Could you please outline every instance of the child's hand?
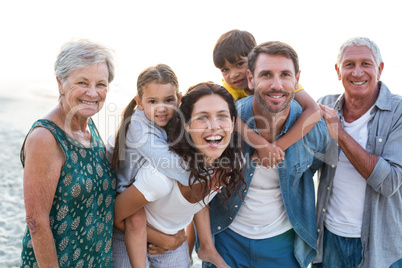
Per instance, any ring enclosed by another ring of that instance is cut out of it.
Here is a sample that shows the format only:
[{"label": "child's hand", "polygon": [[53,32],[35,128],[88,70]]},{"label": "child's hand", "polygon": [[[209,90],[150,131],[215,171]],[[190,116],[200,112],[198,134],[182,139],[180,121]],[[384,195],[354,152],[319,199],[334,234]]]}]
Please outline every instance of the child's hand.
[{"label": "child's hand", "polygon": [[259,148],[257,148],[255,153],[253,154],[252,159],[252,160],[256,162],[257,164],[262,165],[268,168],[273,167],[282,162],[284,159],[285,154],[280,147],[274,145],[269,143],[267,143],[267,145],[263,147]]}]

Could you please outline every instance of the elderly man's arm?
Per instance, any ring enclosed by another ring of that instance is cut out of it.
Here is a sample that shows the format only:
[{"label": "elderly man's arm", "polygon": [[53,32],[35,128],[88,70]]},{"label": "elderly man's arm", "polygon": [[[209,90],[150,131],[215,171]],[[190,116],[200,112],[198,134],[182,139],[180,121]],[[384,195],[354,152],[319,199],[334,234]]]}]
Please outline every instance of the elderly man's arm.
[{"label": "elderly man's arm", "polygon": [[357,143],[341,126],[338,133],[338,143],[340,147],[350,162],[363,178],[367,180],[372,173],[379,159],[377,155],[372,154],[368,152]]},{"label": "elderly man's arm", "polygon": [[342,150],[350,162],[363,178],[367,180],[373,171],[379,159],[380,158],[376,155],[369,153],[356,142],[343,128],[334,110],[326,106],[320,104],[320,107],[323,113],[323,116],[328,128],[329,134],[339,145]]},{"label": "elderly man's arm", "polygon": [[396,192],[402,184],[402,155],[401,151],[397,149],[400,145],[400,135],[402,132],[402,121],[400,120],[395,124],[388,137],[385,146],[381,155],[372,154],[368,152],[357,143],[342,127],[333,109],[320,105],[323,112],[330,136],[337,141],[340,147],[352,165],[374,190],[385,196],[390,196]]}]

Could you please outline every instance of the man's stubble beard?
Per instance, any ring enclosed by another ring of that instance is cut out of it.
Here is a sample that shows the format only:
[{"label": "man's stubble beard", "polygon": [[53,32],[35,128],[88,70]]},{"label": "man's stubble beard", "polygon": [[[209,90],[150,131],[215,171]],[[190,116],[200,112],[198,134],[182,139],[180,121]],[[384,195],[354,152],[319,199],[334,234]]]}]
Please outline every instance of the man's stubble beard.
[{"label": "man's stubble beard", "polygon": [[[256,91],[255,97],[257,102],[262,109],[263,110],[268,113],[275,114],[279,113],[283,111],[289,106],[291,102],[294,98],[295,94],[295,92],[293,91],[290,96],[282,106],[278,109],[270,109],[272,108],[268,105],[267,104],[263,97],[258,93]],[[286,95],[289,96],[289,94]]]}]

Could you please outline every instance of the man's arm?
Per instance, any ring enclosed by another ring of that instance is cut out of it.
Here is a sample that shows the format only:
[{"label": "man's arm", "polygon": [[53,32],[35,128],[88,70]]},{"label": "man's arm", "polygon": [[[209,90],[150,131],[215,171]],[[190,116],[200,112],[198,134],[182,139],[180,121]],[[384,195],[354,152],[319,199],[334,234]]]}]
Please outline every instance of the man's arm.
[{"label": "man's arm", "polygon": [[393,107],[394,113],[386,116],[392,116],[392,122],[389,129],[386,134],[380,134],[375,144],[376,152],[374,155],[366,151],[349,136],[344,134],[344,131],[338,119],[334,117],[335,111],[326,107],[322,107],[326,114],[327,118],[326,120],[331,137],[338,141],[339,145],[355,169],[366,179],[368,184],[375,191],[384,196],[391,196],[399,190],[402,184],[402,151],[400,148],[402,129],[402,121],[401,116],[402,108],[399,106]]},{"label": "man's arm", "polygon": [[235,125],[235,131],[237,131],[245,142],[258,151],[253,155],[253,159],[255,162],[268,168],[276,165],[284,160],[284,153],[281,148],[275,145],[270,143],[254,131],[247,126],[247,124],[242,121],[241,118],[237,118]]},{"label": "man's arm", "polygon": [[335,141],[337,141],[340,147],[350,162],[363,178],[367,180],[372,173],[379,159],[377,155],[372,154],[368,152],[357,143],[343,128],[336,114],[335,110],[323,105],[319,105],[323,113],[323,116],[328,128],[329,134]]},{"label": "man's arm", "polygon": [[309,95],[305,90],[300,90],[295,95],[295,100],[301,105],[303,109],[303,113],[299,117],[291,128],[281,137],[276,141],[276,145],[280,147],[283,150],[285,150],[306,135],[317,123],[321,118],[321,110],[317,104]]}]

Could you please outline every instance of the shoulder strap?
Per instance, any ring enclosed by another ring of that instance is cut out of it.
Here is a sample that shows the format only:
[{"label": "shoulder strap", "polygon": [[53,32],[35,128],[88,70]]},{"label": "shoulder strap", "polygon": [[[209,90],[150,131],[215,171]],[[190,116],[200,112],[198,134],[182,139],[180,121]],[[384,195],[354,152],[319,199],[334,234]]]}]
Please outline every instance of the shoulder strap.
[{"label": "shoulder strap", "polygon": [[89,118],[88,121],[88,125],[90,129],[92,136],[93,143],[92,146],[95,147],[100,147],[105,148],[105,145],[96,127],[96,126],[93,121],[92,118]]},{"label": "shoulder strap", "polygon": [[42,127],[47,129],[54,137],[58,142],[62,148],[66,158],[66,161],[68,157],[69,157],[67,153],[68,149],[68,140],[65,132],[61,129],[53,122],[49,120],[45,119],[40,119],[35,122],[26,136],[22,145],[22,147],[20,153],[20,159],[23,166],[24,166],[24,149],[27,138],[32,131],[37,127]]}]

